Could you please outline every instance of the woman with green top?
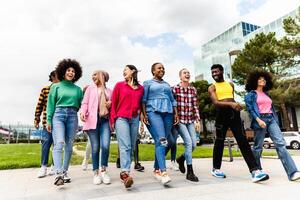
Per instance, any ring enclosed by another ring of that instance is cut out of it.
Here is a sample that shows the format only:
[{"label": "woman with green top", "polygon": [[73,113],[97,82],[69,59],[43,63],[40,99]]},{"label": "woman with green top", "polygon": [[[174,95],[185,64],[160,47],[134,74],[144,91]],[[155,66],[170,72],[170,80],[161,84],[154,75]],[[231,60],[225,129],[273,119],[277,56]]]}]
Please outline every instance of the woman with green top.
[{"label": "woman with green top", "polygon": [[[80,107],[83,96],[81,88],[74,84],[82,75],[82,70],[80,64],[75,60],[65,59],[59,62],[56,68],[57,76],[60,82],[52,85],[49,93],[47,107],[47,130],[52,133],[53,140],[54,144],[53,151],[53,158],[55,171],[56,175],[54,184],[58,186],[70,181],[71,180],[67,173],[72,153],[73,142],[78,125],[78,121],[77,112]],[[64,158],[62,164],[62,157],[63,147],[64,149]]]}]

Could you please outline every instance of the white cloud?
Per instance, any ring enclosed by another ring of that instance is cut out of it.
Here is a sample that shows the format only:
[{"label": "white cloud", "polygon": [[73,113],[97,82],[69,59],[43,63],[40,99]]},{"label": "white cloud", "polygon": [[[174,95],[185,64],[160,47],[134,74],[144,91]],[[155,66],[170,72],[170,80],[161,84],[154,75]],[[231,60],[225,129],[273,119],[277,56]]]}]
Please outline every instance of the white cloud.
[{"label": "white cloud", "polygon": [[[133,64],[142,70],[140,74],[140,81],[151,78],[150,67],[153,63],[158,61],[163,62],[166,68],[165,79],[172,84],[178,83],[178,70],[183,66],[187,66],[193,72],[193,60],[175,57],[180,50],[182,41],[176,41],[172,44],[159,43],[156,47],[149,47],[139,43],[134,43],[128,39],[135,36],[144,35],[149,37],[158,36],[164,33],[176,33],[189,45],[193,48],[198,47],[204,42],[212,38],[240,20],[239,12],[237,8],[239,1],[235,0],[225,3],[221,0],[212,1],[206,0],[199,1],[193,0],[182,1],[178,0],[167,1],[159,0],[149,0],[145,1],[133,0],[122,1],[114,0],[91,0],[87,1],[79,0],[39,0],[27,1],[7,0],[2,2],[0,9],[0,61],[1,65],[0,82],[1,97],[0,102],[0,122],[5,123],[15,123],[19,121],[25,123],[32,123],[35,106],[41,88],[47,84],[49,72],[54,69],[59,60],[68,57],[77,59],[82,64],[84,72],[82,78],[77,84],[81,86],[91,83],[90,77],[93,70],[100,68],[108,71],[111,76],[109,86],[112,87],[116,81],[122,80],[122,69],[127,64]],[[264,6],[271,3],[267,2]]]}]

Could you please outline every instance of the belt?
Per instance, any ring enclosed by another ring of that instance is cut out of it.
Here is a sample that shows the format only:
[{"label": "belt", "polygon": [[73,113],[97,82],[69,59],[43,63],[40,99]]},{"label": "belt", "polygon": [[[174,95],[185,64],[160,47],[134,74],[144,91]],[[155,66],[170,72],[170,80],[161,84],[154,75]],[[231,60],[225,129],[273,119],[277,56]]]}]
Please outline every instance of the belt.
[{"label": "belt", "polygon": [[260,116],[263,117],[273,116],[273,113],[260,113]]}]

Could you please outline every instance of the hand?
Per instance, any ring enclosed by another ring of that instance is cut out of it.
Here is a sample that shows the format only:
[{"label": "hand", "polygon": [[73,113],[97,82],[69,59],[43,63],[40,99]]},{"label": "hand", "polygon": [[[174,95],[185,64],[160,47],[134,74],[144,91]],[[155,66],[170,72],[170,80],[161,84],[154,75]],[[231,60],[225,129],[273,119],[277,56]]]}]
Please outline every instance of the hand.
[{"label": "hand", "polygon": [[195,124],[195,131],[199,133],[200,133],[200,130],[201,126],[199,121],[196,121]]},{"label": "hand", "polygon": [[36,123],[35,121],[34,126],[36,129],[39,129],[39,123]]},{"label": "hand", "polygon": [[82,122],[86,122],[86,118],[84,114],[82,113],[80,113],[80,118]]},{"label": "hand", "polygon": [[234,109],[235,110],[239,111],[242,110],[242,106],[239,104],[235,102],[231,102],[230,107]]},{"label": "hand", "polygon": [[266,128],[266,123],[262,120],[258,118],[257,121],[260,127],[262,128]]},{"label": "hand", "polygon": [[115,130],[115,123],[112,123],[111,126],[111,131],[114,132]]},{"label": "hand", "polygon": [[48,124],[46,130],[47,128],[47,130],[50,134],[52,132],[52,128],[51,124]]},{"label": "hand", "polygon": [[106,104],[106,108],[109,109],[111,108],[111,101],[107,101]]},{"label": "hand", "polygon": [[177,114],[175,114],[174,117],[174,121],[173,125],[177,125],[179,122],[179,118]]},{"label": "hand", "polygon": [[151,125],[150,124],[148,120],[148,116],[146,115],[142,115],[142,122],[147,125]]}]

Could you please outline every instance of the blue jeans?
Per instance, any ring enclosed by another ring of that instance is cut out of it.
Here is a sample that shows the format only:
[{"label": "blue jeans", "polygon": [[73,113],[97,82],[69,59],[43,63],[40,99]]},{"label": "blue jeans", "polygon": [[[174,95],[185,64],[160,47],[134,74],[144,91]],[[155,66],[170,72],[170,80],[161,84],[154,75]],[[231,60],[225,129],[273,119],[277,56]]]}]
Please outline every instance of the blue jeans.
[{"label": "blue jeans", "polygon": [[294,173],[298,171],[296,166],[292,158],[286,148],[286,143],[281,132],[281,131],[272,114],[260,117],[265,122],[267,127],[265,128],[261,128],[257,130],[255,130],[254,137],[253,153],[258,165],[261,168],[260,158],[261,156],[263,144],[266,132],[268,131],[270,135],[270,137],[274,143],[277,153],[281,161],[289,179],[291,178]]},{"label": "blue jeans", "polygon": [[42,141],[41,158],[41,166],[47,167],[46,166],[48,165],[49,153],[52,143],[53,145],[53,140],[51,132],[50,134],[45,128],[42,131]]},{"label": "blue jeans", "polygon": [[178,129],[179,133],[182,138],[184,142],[185,148],[184,156],[185,156],[187,166],[192,164],[192,153],[196,146],[196,134],[195,127],[194,123],[189,123],[185,124],[183,123],[179,123],[178,125]]},{"label": "blue jeans", "polygon": [[129,119],[120,117],[116,119],[115,126],[116,132],[119,148],[120,154],[120,158],[121,172],[125,171],[129,172],[131,164],[136,141],[138,132],[139,124],[139,116]]},{"label": "blue jeans", "polygon": [[171,133],[171,131],[173,123],[173,114],[169,113],[153,112],[148,112],[148,118],[150,125],[147,126],[147,127],[155,142],[155,156],[154,169],[159,169],[162,171],[166,171],[165,152],[167,145],[168,144],[167,139]]},{"label": "blue jeans", "polygon": [[[73,143],[76,131],[78,127],[78,124],[77,109],[72,107],[57,107],[53,116],[52,123],[52,135],[54,144],[53,151],[53,155],[54,167],[57,174],[59,174],[63,172],[68,170],[69,164],[71,157],[72,153]],[[62,157],[63,147],[64,149],[64,155],[63,166],[62,163]]]},{"label": "blue jeans", "polygon": [[101,167],[106,167],[108,166],[108,162],[110,143],[110,133],[109,120],[106,118],[101,118],[98,116],[96,129],[90,130],[88,130],[88,135],[90,140],[92,151],[93,170],[98,170],[99,168],[99,157],[100,147],[101,149]]},{"label": "blue jeans", "polygon": [[178,126],[172,126],[171,133],[171,135],[170,133],[167,139],[168,143],[168,145],[165,151],[165,155],[167,155],[170,150],[171,152],[171,161],[175,161],[176,159],[177,147],[177,143],[178,133],[179,135],[178,130]]}]

